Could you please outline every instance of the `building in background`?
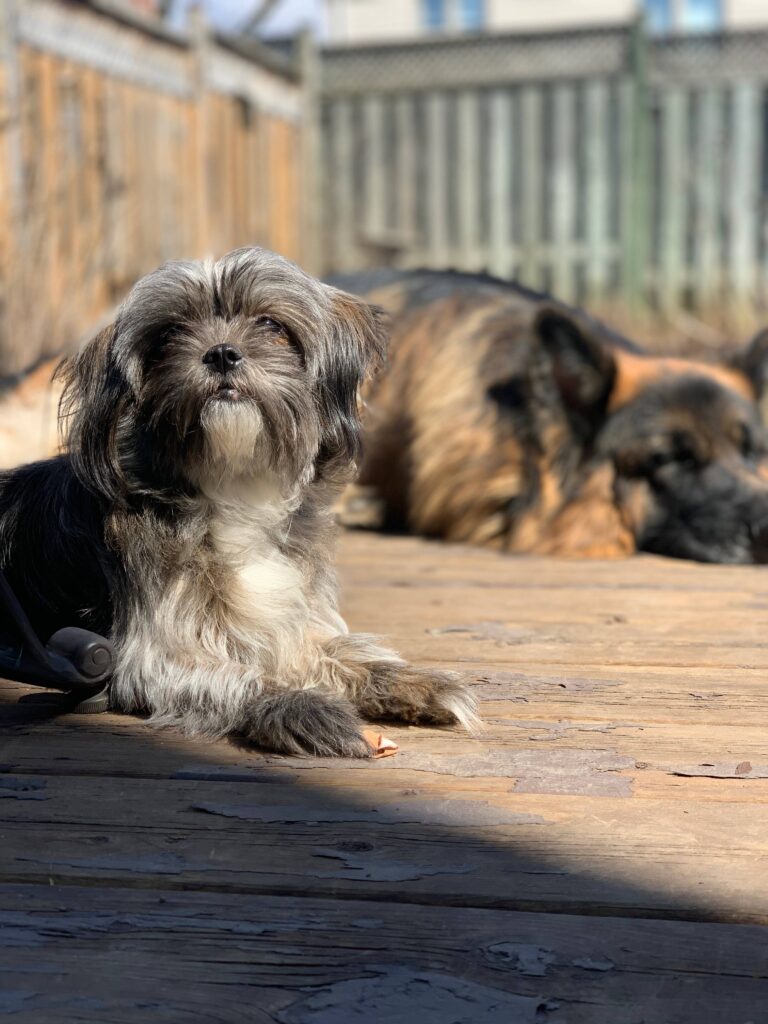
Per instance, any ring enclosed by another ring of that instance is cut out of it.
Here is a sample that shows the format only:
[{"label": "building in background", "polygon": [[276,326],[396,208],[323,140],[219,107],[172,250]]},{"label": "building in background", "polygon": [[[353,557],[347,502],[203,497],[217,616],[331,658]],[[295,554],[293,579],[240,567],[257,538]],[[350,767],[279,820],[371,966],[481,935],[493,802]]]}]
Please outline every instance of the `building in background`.
[{"label": "building in background", "polygon": [[325,0],[328,41],[332,44],[378,42],[421,38],[425,36],[477,32],[503,33],[540,30],[550,27],[558,29],[625,22],[644,9],[650,26],[656,32],[696,31],[700,32],[768,26],[768,0],[581,0],[576,4],[571,0]]},{"label": "building in background", "polygon": [[162,13],[164,13],[164,9],[161,0],[122,0],[123,6],[138,13],[151,16],[157,16]]}]

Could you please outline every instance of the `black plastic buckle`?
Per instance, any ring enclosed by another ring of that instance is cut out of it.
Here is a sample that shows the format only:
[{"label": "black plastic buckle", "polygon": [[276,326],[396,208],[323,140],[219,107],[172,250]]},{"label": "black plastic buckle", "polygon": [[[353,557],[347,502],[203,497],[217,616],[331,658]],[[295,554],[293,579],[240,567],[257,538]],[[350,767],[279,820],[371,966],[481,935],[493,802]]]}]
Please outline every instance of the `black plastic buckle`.
[{"label": "black plastic buckle", "polygon": [[[114,671],[114,648],[111,641],[95,633],[76,627],[66,627],[55,632],[44,645],[37,635],[6,578],[0,572],[0,676],[31,685],[56,689],[67,694],[66,710],[79,713],[94,713],[107,710],[109,705],[108,685]],[[11,627],[9,633],[1,627]]]}]

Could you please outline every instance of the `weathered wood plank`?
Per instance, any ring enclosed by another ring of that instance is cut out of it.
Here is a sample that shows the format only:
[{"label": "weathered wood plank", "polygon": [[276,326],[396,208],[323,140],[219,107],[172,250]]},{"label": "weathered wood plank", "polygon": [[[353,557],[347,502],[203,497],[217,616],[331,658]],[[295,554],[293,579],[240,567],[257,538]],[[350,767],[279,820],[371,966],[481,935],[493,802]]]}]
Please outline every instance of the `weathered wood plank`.
[{"label": "weathered wood plank", "polygon": [[[514,1024],[564,1020],[577,1024],[633,1024],[640,1018],[647,1024],[731,1024],[735,1020],[760,1020],[768,1011],[763,928],[648,921],[629,921],[372,903],[105,888],[12,886],[0,888],[0,931],[8,939],[3,956],[4,1004],[21,1024],[44,1020],[132,1022],[145,1019],[149,1007],[153,1020],[314,1024],[370,1016],[382,1020],[422,1020],[430,1024],[462,1019]],[[56,979],[55,985],[40,986],[40,962]]]},{"label": "weathered wood plank", "polygon": [[[4,776],[0,781],[3,846],[0,855],[0,879],[10,882],[112,884],[149,887],[159,878],[166,887],[237,892],[350,897],[461,906],[756,923],[768,923],[768,803],[753,803],[747,816],[741,803],[632,798],[625,780],[616,777],[625,763],[603,741],[587,755],[551,751],[540,745],[495,757],[492,749],[460,754],[451,738],[431,741],[429,751],[401,754],[398,766],[377,768],[375,782],[366,767],[316,765],[298,778],[288,770],[242,780],[210,781],[191,764],[179,779],[103,780],[84,777]],[[468,776],[456,785],[453,773],[465,757]],[[557,775],[564,793],[542,793]],[[581,782],[581,791],[573,794],[574,778]],[[498,779],[499,763],[510,773]]]},{"label": "weathered wood plank", "polygon": [[[477,688],[488,732],[479,739],[448,731],[388,726],[400,754],[382,763],[285,759],[225,743],[187,741],[128,717],[46,719],[40,703],[10,706],[23,687],[0,686],[0,878],[9,893],[22,882],[26,907],[7,908],[0,888],[0,924],[29,937],[38,922],[37,956],[63,978],[55,1008],[36,984],[16,984],[21,954],[11,962],[12,991],[37,993],[23,1010],[66,1020],[86,964],[107,979],[114,962],[199,1004],[201,1021],[214,992],[199,964],[218,963],[217,978],[234,998],[247,965],[292,963],[289,982],[277,966],[261,1003],[266,967],[251,978],[247,1020],[338,1020],[338,1000],[346,996],[502,1007],[501,1020],[537,1020],[505,1004],[508,995],[561,1001],[569,1020],[730,1022],[742,996],[755,1019],[768,973],[757,960],[762,931],[725,928],[711,922],[768,923],[768,646],[763,638],[764,570],[749,567],[706,567],[645,557],[614,563],[511,559],[480,550],[354,533],[343,538],[340,563],[351,627],[393,636],[407,657],[461,669]],[[131,987],[109,989],[91,1019],[131,1020]],[[352,921],[377,921],[376,928],[340,932],[316,900],[331,900],[337,922],[360,900]],[[476,942],[471,924],[499,910],[505,938]],[[295,933],[255,908],[266,896],[295,916]],[[90,895],[66,905],[50,885],[88,887]],[[517,967],[521,943],[534,958],[534,979]],[[727,960],[748,933],[753,959]],[[648,945],[633,946],[633,928],[647,931]],[[296,942],[300,933],[309,943],[306,960]],[[221,1000],[221,1020],[238,1019]],[[48,915],[59,905],[55,935]]]},{"label": "weathered wood plank", "polygon": [[[512,660],[500,666],[444,662],[445,667],[459,668],[476,687],[487,728],[481,742],[458,734],[387,725],[387,733],[400,743],[403,755],[393,765],[420,765],[435,742],[456,752],[455,776],[472,775],[473,758],[485,758],[484,775],[495,762],[499,779],[513,774],[515,752],[526,746],[546,760],[546,751],[593,751],[596,745],[608,745],[623,762],[622,772],[637,792],[653,778],[653,793],[676,799],[681,796],[677,772],[704,765],[694,775],[706,778],[706,763],[721,765],[716,774],[724,778],[711,790],[711,799],[763,801],[766,790],[760,779],[766,765],[763,741],[768,715],[764,673],[754,672],[746,683],[738,672],[653,673],[643,668],[614,670],[586,665],[561,669]],[[121,716],[52,718],[51,697],[8,683],[0,693],[0,722],[6,731],[0,750],[2,771],[49,773],[53,764],[63,774],[147,776],[156,777],[175,773],[197,757],[218,769],[244,771],[280,763],[300,768],[305,762],[285,762],[223,742],[216,745],[187,740],[174,732],[159,733],[136,718]]]}]

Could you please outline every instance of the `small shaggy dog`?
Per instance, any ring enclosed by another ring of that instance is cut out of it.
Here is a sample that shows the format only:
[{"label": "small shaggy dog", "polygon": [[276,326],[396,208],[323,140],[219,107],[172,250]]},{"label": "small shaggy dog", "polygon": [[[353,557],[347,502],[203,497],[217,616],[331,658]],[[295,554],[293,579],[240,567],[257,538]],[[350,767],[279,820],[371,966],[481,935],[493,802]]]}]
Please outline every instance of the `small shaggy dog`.
[{"label": "small shaggy dog", "polygon": [[112,635],[118,654],[110,701],[118,710],[148,712],[152,721],[209,736],[238,735],[261,747],[291,754],[371,756],[359,715],[423,723],[475,725],[475,701],[452,675],[410,666],[369,636],[349,634],[338,611],[332,559],[332,505],[353,466],[359,440],[358,387],[385,347],[377,312],[364,302],[316,281],[282,258],[262,249],[245,247],[213,263],[169,263],[137,283],[111,324],[66,366],[62,414],[69,422],[66,454],[0,474],[0,564],[41,636],[68,624]]}]

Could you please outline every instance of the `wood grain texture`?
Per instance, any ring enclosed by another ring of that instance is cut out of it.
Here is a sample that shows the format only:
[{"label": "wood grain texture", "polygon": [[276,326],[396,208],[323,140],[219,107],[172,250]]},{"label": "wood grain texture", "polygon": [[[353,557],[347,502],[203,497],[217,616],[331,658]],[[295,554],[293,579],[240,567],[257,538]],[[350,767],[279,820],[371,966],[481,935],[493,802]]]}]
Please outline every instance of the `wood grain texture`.
[{"label": "wood grain texture", "polygon": [[[401,753],[379,762],[287,759],[226,743],[193,742],[129,716],[57,716],[45,692],[0,683],[0,948],[0,1009],[21,1021],[139,1021],[150,1009],[155,1019],[333,1024],[363,1016],[406,1019],[573,1024],[693,1024],[761,1020],[768,1011],[768,971],[764,955],[768,909],[768,650],[761,622],[767,593],[762,569],[701,566],[643,557],[612,563],[503,558],[492,553],[411,539],[352,534],[343,537],[341,558],[344,605],[352,627],[393,637],[407,657],[458,669],[477,690],[488,731],[478,739],[449,731],[387,726]],[[39,984],[40,970],[58,979],[54,987]]]},{"label": "wood grain texture", "polygon": [[[304,256],[304,236],[299,222],[303,188],[299,164],[305,86],[256,56],[237,55],[210,36],[197,47],[184,35],[154,37],[130,27],[115,7],[64,9],[59,3],[5,4],[0,19],[0,270],[0,378],[31,368],[42,358],[70,349],[97,327],[136,279],[168,259],[219,255],[239,245],[261,241],[295,260]],[[273,129],[269,161],[259,161],[259,181],[253,175],[251,110],[267,111]]]},{"label": "wood grain texture", "polygon": [[[335,1024],[370,1016],[385,1021],[482,1021],[491,1024],[634,1024],[641,1019],[647,1024],[731,1024],[735,1020],[760,1020],[768,1011],[768,991],[761,928],[716,925],[706,928],[675,922],[586,920],[572,915],[538,915],[348,901],[231,896],[222,894],[79,887],[55,888],[20,886],[0,891],[0,935],[4,942],[2,1008],[23,1024],[42,1020],[120,1022],[151,1018],[158,1021],[273,1022],[280,1024]],[[56,964],[55,984],[39,988],[40,963]]]}]

